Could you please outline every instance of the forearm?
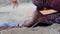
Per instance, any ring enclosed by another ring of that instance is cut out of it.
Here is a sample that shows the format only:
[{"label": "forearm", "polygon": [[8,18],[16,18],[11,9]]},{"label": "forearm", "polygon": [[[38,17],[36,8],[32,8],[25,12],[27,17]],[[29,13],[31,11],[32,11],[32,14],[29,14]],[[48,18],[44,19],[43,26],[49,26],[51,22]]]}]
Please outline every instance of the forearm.
[{"label": "forearm", "polygon": [[[37,23],[39,18],[42,17],[42,13],[41,15],[39,11],[35,11],[32,16],[31,20],[25,22],[21,25],[22,27],[29,26],[33,24]],[[41,19],[40,18],[40,20],[41,20]]]}]

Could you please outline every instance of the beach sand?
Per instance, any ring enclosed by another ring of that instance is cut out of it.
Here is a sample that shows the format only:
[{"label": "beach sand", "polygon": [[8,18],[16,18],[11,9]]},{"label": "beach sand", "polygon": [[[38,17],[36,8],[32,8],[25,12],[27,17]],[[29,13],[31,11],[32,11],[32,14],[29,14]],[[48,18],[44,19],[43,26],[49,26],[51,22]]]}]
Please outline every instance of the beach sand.
[{"label": "beach sand", "polygon": [[60,26],[60,24],[53,24],[53,25],[46,27],[39,27],[41,26],[34,28],[29,28],[25,27],[21,28],[15,28],[2,30],[1,29],[0,34],[59,34]]}]

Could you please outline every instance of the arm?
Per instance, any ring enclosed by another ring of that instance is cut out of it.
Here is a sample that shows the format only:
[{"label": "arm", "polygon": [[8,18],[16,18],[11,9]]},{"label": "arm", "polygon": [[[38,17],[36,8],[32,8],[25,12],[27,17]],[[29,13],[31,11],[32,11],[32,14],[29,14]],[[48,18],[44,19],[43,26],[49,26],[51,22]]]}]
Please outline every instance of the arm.
[{"label": "arm", "polygon": [[[35,11],[33,14],[32,19],[28,21],[26,21],[19,27],[25,27],[33,24],[37,22],[38,21],[38,17],[39,19],[42,15],[42,13],[41,15],[39,11]],[[40,18],[40,20],[41,20],[41,19]]]}]

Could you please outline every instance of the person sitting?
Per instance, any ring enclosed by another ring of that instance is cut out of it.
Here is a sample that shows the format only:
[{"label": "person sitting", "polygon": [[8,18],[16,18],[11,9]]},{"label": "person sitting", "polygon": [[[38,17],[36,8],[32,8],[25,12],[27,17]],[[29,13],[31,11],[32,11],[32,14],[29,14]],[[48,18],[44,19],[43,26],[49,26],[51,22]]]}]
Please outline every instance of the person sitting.
[{"label": "person sitting", "polygon": [[[58,12],[53,13],[52,12],[53,16],[54,19],[53,18],[52,21],[55,20],[56,17],[57,19],[57,16],[60,16],[60,7],[59,3],[60,1],[58,0],[33,0],[33,4],[37,7],[35,13],[34,11],[33,16],[31,20],[30,22],[30,20],[22,24],[21,27],[24,27],[29,26],[38,22],[38,18],[41,24],[41,21],[43,24],[43,20],[46,19],[51,20],[47,15],[48,18],[45,18],[47,17],[43,15],[40,11],[45,10],[53,9],[54,10]],[[50,16],[51,18],[52,16],[52,15]],[[55,15],[54,16],[54,14],[55,14]],[[47,24],[46,23],[46,25],[47,25]],[[49,25],[49,24],[48,23],[48,25]]]}]

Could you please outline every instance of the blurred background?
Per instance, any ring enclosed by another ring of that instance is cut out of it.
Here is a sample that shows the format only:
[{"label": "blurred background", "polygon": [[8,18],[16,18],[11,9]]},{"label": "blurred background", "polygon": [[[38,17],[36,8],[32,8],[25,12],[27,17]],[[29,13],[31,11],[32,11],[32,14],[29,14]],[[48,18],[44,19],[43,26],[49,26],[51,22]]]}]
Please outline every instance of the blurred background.
[{"label": "blurred background", "polygon": [[[0,5],[10,5],[11,4],[11,0],[0,0]],[[28,3],[32,1],[33,0],[18,0],[18,3]]]},{"label": "blurred background", "polygon": [[19,5],[17,8],[13,8],[12,1],[10,0],[0,0],[0,23],[6,23],[16,21],[21,21],[19,22],[27,20],[31,18],[33,13],[35,10],[36,6],[33,5],[32,0],[17,0]]}]

